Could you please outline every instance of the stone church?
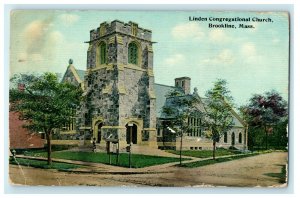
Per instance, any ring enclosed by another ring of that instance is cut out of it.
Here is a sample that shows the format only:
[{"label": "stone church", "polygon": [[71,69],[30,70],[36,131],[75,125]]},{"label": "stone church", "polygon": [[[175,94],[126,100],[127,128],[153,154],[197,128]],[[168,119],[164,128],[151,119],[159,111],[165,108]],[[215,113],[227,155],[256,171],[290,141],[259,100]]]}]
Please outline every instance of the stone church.
[{"label": "stone church", "polygon": [[[186,97],[194,95],[199,98],[197,107],[200,111],[204,111],[205,99],[199,96],[195,87],[193,94],[190,90],[191,79],[187,77],[176,78],[173,86],[164,85],[155,83],[153,69],[153,47],[152,34],[151,30],[144,29],[134,22],[126,23],[116,20],[109,23],[105,22],[100,24],[98,28],[90,31],[90,40],[86,42],[89,46],[87,52],[87,66],[85,71],[76,69],[71,59],[62,80],[64,82],[69,82],[81,87],[84,91],[84,99],[81,105],[76,112],[76,116],[70,120],[58,135],[58,139],[65,142],[82,142],[82,144],[90,144],[93,138],[99,146],[105,146],[107,138],[119,140],[120,148],[126,147],[131,142],[136,145],[146,146],[163,149],[179,149],[179,139],[164,125],[165,119],[162,113],[162,109],[168,100],[167,96],[169,92],[176,90],[180,92]],[[190,117],[187,122],[191,125],[192,131],[184,135],[183,150],[191,150],[212,149],[212,142],[204,137],[205,128],[201,124],[201,119],[198,117]],[[231,131],[224,135],[218,144],[219,146],[227,148],[231,146],[241,149],[247,149],[247,124],[232,110],[235,125]]]}]

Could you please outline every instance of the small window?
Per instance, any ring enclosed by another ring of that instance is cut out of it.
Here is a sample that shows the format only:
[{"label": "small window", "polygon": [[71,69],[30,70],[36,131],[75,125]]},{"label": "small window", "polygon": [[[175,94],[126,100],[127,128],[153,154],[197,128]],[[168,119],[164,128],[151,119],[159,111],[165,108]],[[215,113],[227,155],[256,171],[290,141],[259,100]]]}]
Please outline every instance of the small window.
[{"label": "small window", "polygon": [[128,49],[128,63],[136,65],[138,64],[138,48],[136,44],[134,43],[130,43]]},{"label": "small window", "polygon": [[103,41],[100,45],[100,64],[105,64],[106,63],[107,55],[107,48],[105,43]]},{"label": "small window", "polygon": [[190,150],[193,150],[193,147],[190,147]]}]

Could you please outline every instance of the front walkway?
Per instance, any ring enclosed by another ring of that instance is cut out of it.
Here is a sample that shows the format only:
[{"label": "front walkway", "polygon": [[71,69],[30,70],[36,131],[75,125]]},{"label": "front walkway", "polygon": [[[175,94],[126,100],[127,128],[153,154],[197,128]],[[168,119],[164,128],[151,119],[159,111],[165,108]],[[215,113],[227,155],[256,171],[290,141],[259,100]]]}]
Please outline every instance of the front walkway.
[{"label": "front walkway", "polygon": [[[54,162],[61,162],[79,165],[82,165],[83,167],[65,171],[75,172],[90,173],[94,173],[121,174],[134,174],[165,173],[169,172],[171,167],[174,167],[175,165],[179,165],[180,162],[174,162],[156,165],[140,168],[130,168],[111,165],[100,163],[86,162],[74,160],[68,160],[64,159],[52,158],[53,163]],[[185,159],[182,163],[182,164],[212,159],[212,157],[204,158],[197,158],[193,157],[183,156],[185,158],[191,158],[189,159]],[[21,155],[17,155],[16,158],[36,159],[43,160],[47,160],[47,158],[41,157],[37,157]],[[235,155],[225,155],[227,156],[215,157],[218,158],[224,158],[232,156],[237,156]],[[175,156],[179,157],[179,154]],[[241,155],[245,155],[243,154],[238,154]],[[174,155],[176,154],[171,154]]]}]

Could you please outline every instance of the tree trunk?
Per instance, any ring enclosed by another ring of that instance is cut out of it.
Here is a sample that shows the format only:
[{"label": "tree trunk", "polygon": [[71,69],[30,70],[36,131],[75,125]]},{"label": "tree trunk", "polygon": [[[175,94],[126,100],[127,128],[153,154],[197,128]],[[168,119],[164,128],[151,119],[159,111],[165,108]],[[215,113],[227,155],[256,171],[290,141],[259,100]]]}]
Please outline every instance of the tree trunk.
[{"label": "tree trunk", "polygon": [[215,161],[215,156],[216,146],[216,142],[217,141],[213,140],[213,158]]},{"label": "tree trunk", "polygon": [[47,153],[48,161],[47,159],[48,165],[50,165],[52,164],[51,153],[51,132],[46,132],[47,146]]},{"label": "tree trunk", "polygon": [[183,133],[181,133],[180,147],[180,165],[182,165],[182,147],[183,137]]},{"label": "tree trunk", "polygon": [[265,148],[267,151],[268,147],[268,133],[266,125],[264,128],[265,132],[266,140]]}]

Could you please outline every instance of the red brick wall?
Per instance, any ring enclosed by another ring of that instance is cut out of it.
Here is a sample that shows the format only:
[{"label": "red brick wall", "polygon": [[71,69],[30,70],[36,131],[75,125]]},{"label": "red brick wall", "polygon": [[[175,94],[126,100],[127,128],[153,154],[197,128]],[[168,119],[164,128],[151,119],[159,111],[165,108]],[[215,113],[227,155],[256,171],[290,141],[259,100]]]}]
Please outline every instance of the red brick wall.
[{"label": "red brick wall", "polygon": [[9,112],[9,131],[10,145],[10,149],[14,149],[31,148],[40,148],[44,147],[44,143],[43,139],[41,139],[40,135],[36,133],[31,133],[28,129],[21,127],[24,125],[25,121],[21,120],[19,120],[19,113],[17,112]]}]

